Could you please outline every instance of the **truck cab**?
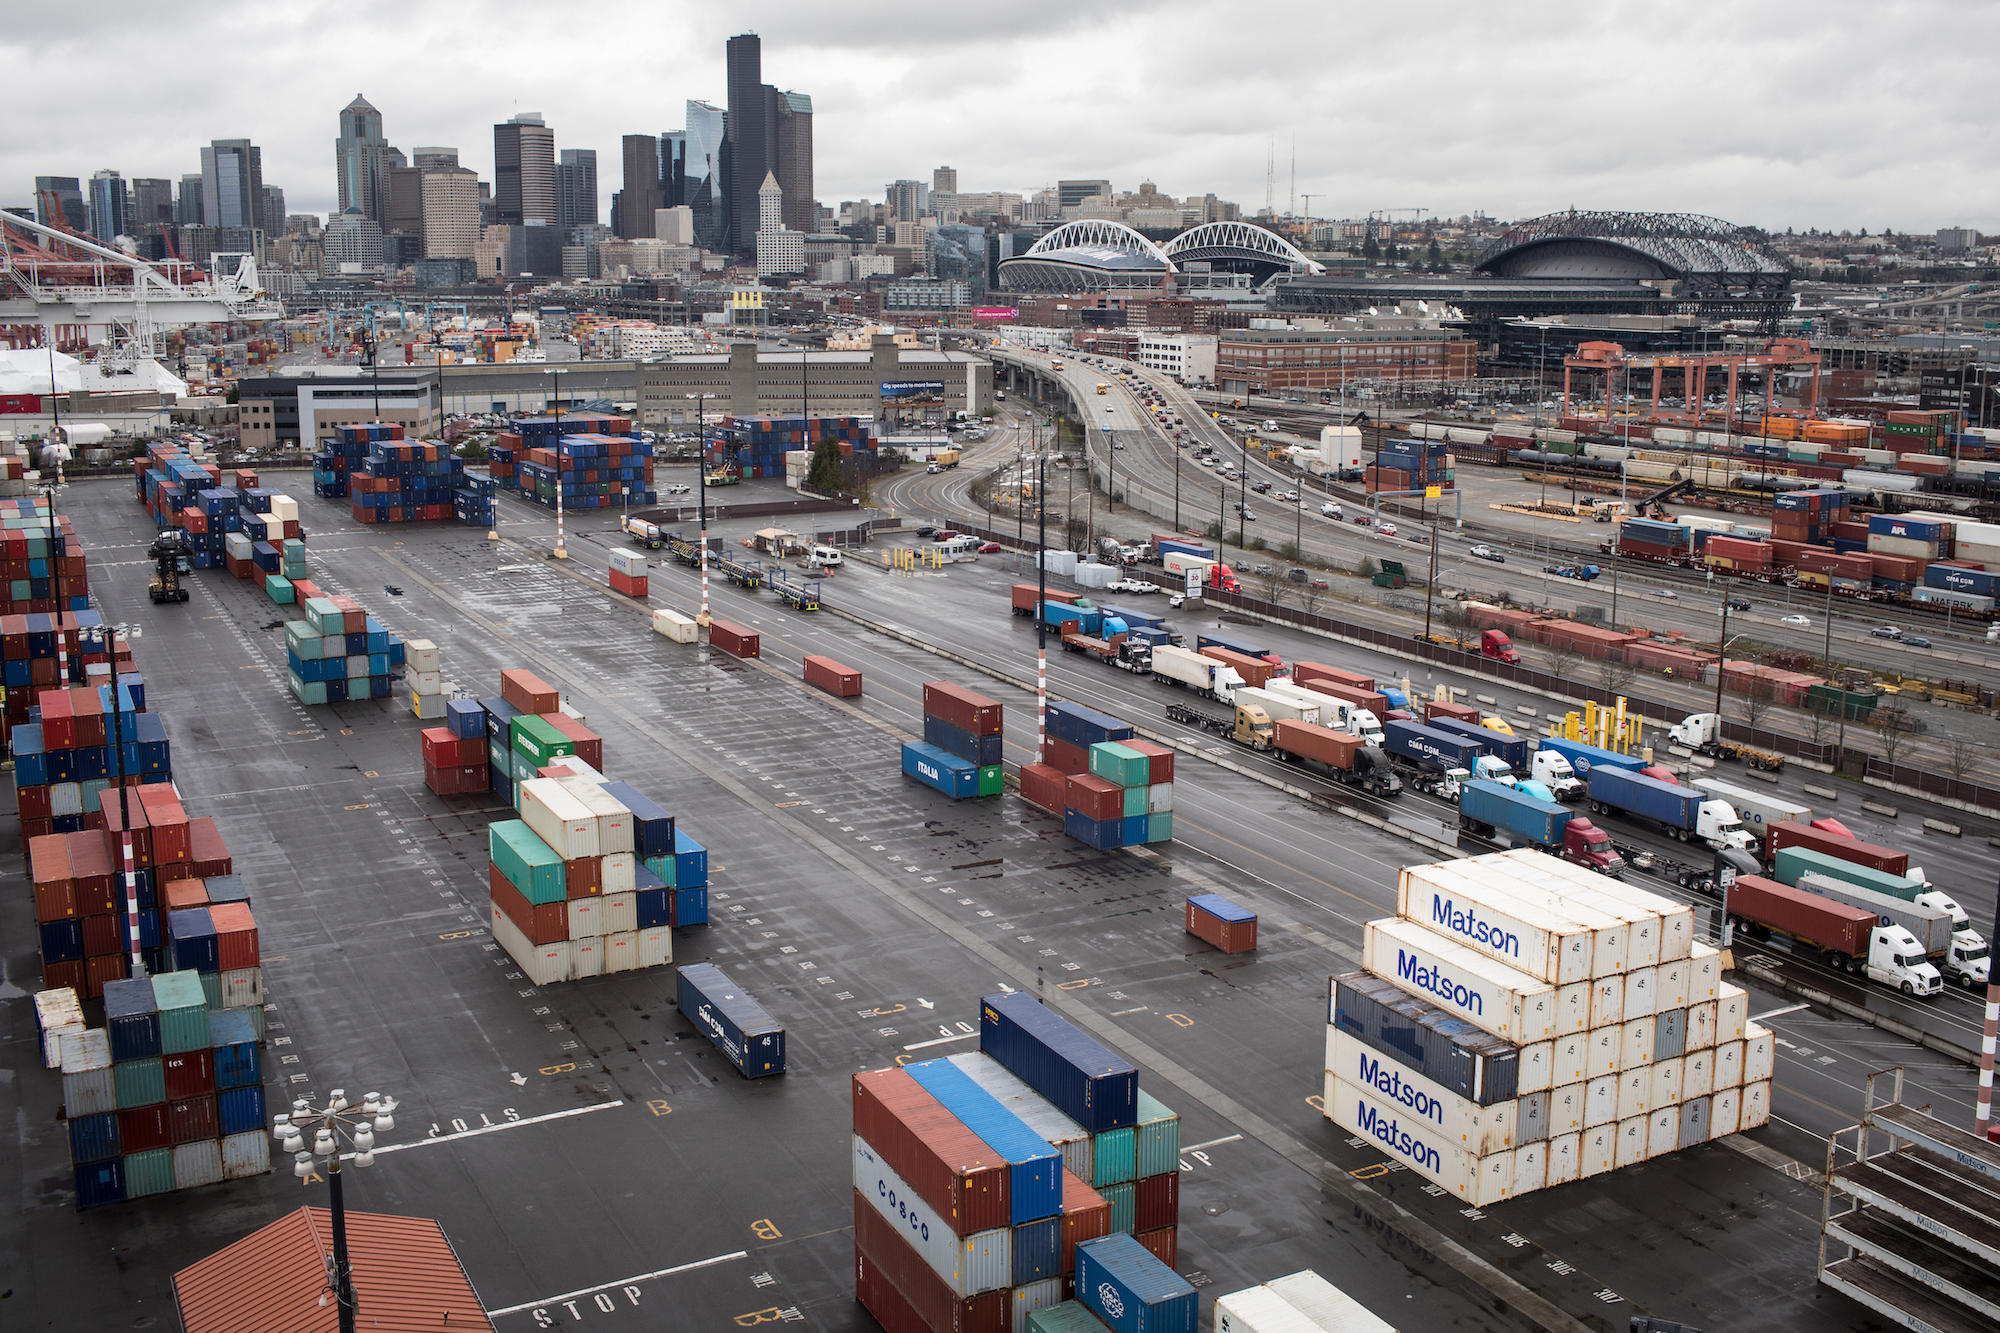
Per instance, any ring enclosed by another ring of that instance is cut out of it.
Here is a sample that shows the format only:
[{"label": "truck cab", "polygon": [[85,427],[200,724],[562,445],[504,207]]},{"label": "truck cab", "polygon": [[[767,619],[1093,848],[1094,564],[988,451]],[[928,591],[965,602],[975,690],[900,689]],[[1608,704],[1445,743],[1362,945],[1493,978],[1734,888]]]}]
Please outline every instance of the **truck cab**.
[{"label": "truck cab", "polygon": [[1551,804],[1557,803],[1553,793],[1548,786],[1536,780],[1516,777],[1509,784],[1520,793]]},{"label": "truck cab", "polygon": [[1692,750],[1703,751],[1714,745],[1719,740],[1720,720],[1718,713],[1705,712],[1690,715],[1668,730],[1668,736],[1671,741]]},{"label": "truck cab", "polygon": [[1565,801],[1583,795],[1584,785],[1577,776],[1567,757],[1553,750],[1538,747],[1532,754],[1530,776],[1536,781],[1545,784],[1558,801]]},{"label": "truck cab", "polygon": [[1512,767],[1503,759],[1494,755],[1481,755],[1474,761],[1472,775],[1478,779],[1498,781],[1511,786],[1515,781]]},{"label": "truck cab", "polygon": [[1461,767],[1444,768],[1427,766],[1420,771],[1415,781],[1418,789],[1444,800],[1456,803],[1461,800],[1465,784],[1474,778],[1468,769]]},{"label": "truck cab", "polygon": [[1942,991],[1942,979],[1938,969],[1929,962],[1920,944],[1908,930],[1899,926],[1881,926],[1871,933],[1867,960],[1860,967],[1869,979],[1897,988],[1907,995],[1934,995]]},{"label": "truck cab", "polygon": [[1621,878],[1625,862],[1607,834],[1579,814],[1563,827],[1562,858],[1615,878]]},{"label": "truck cab", "polygon": [[1518,664],[1522,662],[1522,656],[1518,648],[1512,644],[1509,636],[1503,631],[1495,629],[1482,630],[1480,642],[1480,653],[1482,657],[1510,664]]},{"label": "truck cab", "polygon": [[1346,729],[1352,734],[1359,736],[1374,746],[1382,745],[1385,737],[1381,722],[1370,709],[1358,707],[1350,707],[1347,712]]},{"label": "truck cab", "polygon": [[1266,750],[1271,747],[1273,736],[1273,723],[1267,711],[1260,706],[1253,704],[1241,704],[1236,706],[1234,728],[1231,738],[1238,743],[1260,750]]},{"label": "truck cab", "polygon": [[1730,848],[1740,850],[1748,850],[1758,845],[1757,841],[1743,826],[1737,811],[1730,803],[1720,800],[1708,800],[1700,804],[1693,836],[1713,849]]},{"label": "truck cab", "polygon": [[1945,958],[1945,970],[1958,984],[1967,989],[1983,988],[1989,984],[1990,970],[1990,945],[1974,932],[1959,932],[1954,935],[1950,949]]}]

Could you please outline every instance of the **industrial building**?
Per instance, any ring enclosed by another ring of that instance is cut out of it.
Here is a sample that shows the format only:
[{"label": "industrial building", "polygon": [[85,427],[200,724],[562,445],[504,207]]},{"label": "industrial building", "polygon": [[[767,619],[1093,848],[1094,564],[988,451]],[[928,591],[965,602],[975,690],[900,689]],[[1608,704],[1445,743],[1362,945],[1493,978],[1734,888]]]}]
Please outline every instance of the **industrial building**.
[{"label": "industrial building", "polygon": [[893,337],[877,334],[866,352],[766,352],[749,342],[734,343],[726,354],[689,356],[639,365],[637,375],[637,414],[642,424],[653,427],[692,421],[696,407],[689,394],[707,395],[702,410],[710,414],[759,415],[805,412],[832,415],[870,415],[889,423],[941,421],[960,411],[976,415],[991,411],[993,383],[991,362],[967,353],[898,348]]},{"label": "industrial building", "polygon": [[332,374],[275,376],[243,379],[238,388],[240,444],[244,450],[310,448],[335,426],[379,421],[404,425],[411,438],[425,438],[435,433],[442,421],[440,388],[435,373],[386,370],[378,374],[347,369]]},{"label": "industrial building", "polygon": [[1422,321],[1403,318],[1362,318],[1331,321],[1253,321],[1250,328],[1226,330],[1217,336],[1214,378],[1219,389],[1234,393],[1275,394],[1320,391],[1359,381],[1425,382],[1470,379],[1476,375],[1477,344],[1453,331]]}]

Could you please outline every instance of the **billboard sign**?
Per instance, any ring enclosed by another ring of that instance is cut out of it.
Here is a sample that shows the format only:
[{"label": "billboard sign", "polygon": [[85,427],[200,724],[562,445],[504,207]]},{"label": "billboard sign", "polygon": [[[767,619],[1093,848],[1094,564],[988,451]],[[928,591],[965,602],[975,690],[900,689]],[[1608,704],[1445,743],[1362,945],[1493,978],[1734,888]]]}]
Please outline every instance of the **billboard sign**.
[{"label": "billboard sign", "polygon": [[941,381],[894,381],[879,383],[880,401],[886,406],[913,408],[945,406],[944,385]]}]

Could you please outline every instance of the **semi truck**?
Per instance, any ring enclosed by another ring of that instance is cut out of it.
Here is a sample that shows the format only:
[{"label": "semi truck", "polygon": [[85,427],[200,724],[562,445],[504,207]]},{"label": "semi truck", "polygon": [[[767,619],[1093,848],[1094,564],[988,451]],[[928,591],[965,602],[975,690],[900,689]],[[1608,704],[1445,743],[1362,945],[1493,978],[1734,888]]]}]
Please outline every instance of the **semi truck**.
[{"label": "semi truck", "polygon": [[1251,658],[1264,658],[1274,665],[1282,665],[1281,655],[1265,641],[1258,638],[1236,635],[1226,635],[1219,632],[1203,632],[1197,634],[1195,644],[1197,650],[1207,647],[1219,647]]},{"label": "semi truck", "polygon": [[1712,711],[1690,715],[1668,730],[1669,740],[1692,750],[1715,757],[1739,759],[1761,770],[1774,771],[1782,769],[1785,761],[1782,755],[1727,741],[1722,737],[1720,716]]},{"label": "semi truck", "polygon": [[1792,887],[1872,912],[1881,924],[1898,925],[1909,931],[1945,978],[1969,989],[1986,986],[1990,964],[1988,945],[1976,933],[1956,931],[1952,913],[1942,908],[1907,901],[1809,871]]},{"label": "semi truck", "polygon": [[1890,874],[1909,875],[1909,854],[1830,830],[1826,825],[1834,821],[1821,820],[1806,824],[1787,822],[1772,825],[1767,831],[1766,862],[1774,862],[1779,851],[1787,847],[1797,846]]},{"label": "semi truck", "polygon": [[1729,802],[1736,808],[1745,827],[1762,844],[1768,839],[1769,829],[1775,825],[1790,822],[1809,824],[1814,814],[1809,807],[1784,799],[1768,791],[1756,791],[1715,779],[1694,778],[1691,785]]},{"label": "semi truck", "polygon": [[1593,769],[1599,766],[1613,767],[1635,772],[1646,766],[1643,759],[1560,737],[1547,737],[1539,740],[1536,748],[1564,756],[1577,778],[1587,782]]},{"label": "semi truck", "polygon": [[1235,650],[1210,644],[1198,648],[1200,655],[1229,664],[1248,684],[1261,688],[1272,680],[1287,675],[1284,667],[1268,658],[1246,655]]},{"label": "semi truck", "polygon": [[1295,684],[1327,696],[1343,700],[1353,706],[1365,709],[1380,719],[1389,709],[1387,697],[1375,689],[1357,687],[1321,674],[1325,669],[1315,664],[1295,661],[1292,665],[1292,678]]},{"label": "semi truck", "polygon": [[1252,705],[1262,708],[1272,721],[1291,720],[1317,725],[1322,723],[1321,707],[1316,699],[1303,700],[1291,695],[1252,685],[1247,685],[1235,691],[1234,702],[1239,705]]},{"label": "semi truck", "polygon": [[1185,648],[1170,645],[1154,648],[1152,668],[1154,680],[1184,688],[1221,703],[1232,703],[1235,690],[1245,686],[1244,678],[1229,665]]},{"label": "semi truck", "polygon": [[1965,911],[1954,899],[1925,880],[1920,869],[1908,875],[1895,875],[1800,847],[1782,848],[1776,856],[1771,877],[1783,883],[1794,884],[1805,874],[1814,874],[1882,894],[1898,900],[1946,912],[1951,917],[1954,933],[1961,938],[1969,951],[1990,943],[1976,932]]},{"label": "semi truck", "polygon": [[1163,564],[1168,573],[1186,577],[1192,570],[1196,575],[1197,585],[1204,588],[1230,592],[1241,592],[1241,587],[1231,568],[1212,559],[1173,552],[1164,555]]},{"label": "semi truck", "polygon": [[1293,720],[1280,720],[1275,723],[1271,747],[1283,760],[1342,783],[1389,799],[1402,795],[1403,785],[1385,754],[1378,747],[1364,743],[1358,736]]},{"label": "semi truck", "polygon": [[1502,834],[1512,845],[1533,847],[1616,878],[1621,876],[1625,863],[1607,835],[1586,818],[1562,806],[1534,799],[1503,783],[1476,778],[1464,784],[1460,799],[1459,820],[1461,829],[1492,841]]},{"label": "semi truck", "polygon": [[1065,629],[1061,636],[1061,644],[1065,651],[1089,655],[1119,669],[1138,674],[1150,673],[1152,669],[1153,648],[1151,644],[1127,634],[1120,634],[1107,638],[1096,637],[1071,629]]},{"label": "semi truck", "polygon": [[1817,953],[1823,962],[1897,989],[1909,996],[1934,996],[1942,990],[1942,978],[1909,931],[1900,926],[1882,924],[1872,912],[1844,904],[1759,876],[1739,876],[1725,891],[1725,912],[1730,926],[1753,937],[1777,935]]},{"label": "semi truck", "polygon": [[1253,705],[1237,705],[1228,715],[1219,715],[1191,705],[1171,704],[1166,707],[1167,716],[1174,721],[1196,726],[1254,750],[1270,750],[1273,740],[1273,722],[1262,709]]},{"label": "semi truck", "polygon": [[1538,743],[1529,756],[1528,774],[1534,780],[1545,784],[1558,800],[1577,799],[1585,794],[1585,785],[1577,776],[1567,756]]},{"label": "semi truck", "polygon": [[1437,716],[1428,724],[1436,729],[1466,736],[1484,744],[1489,752],[1505,760],[1515,771],[1527,773],[1535,746],[1531,740],[1501,734],[1475,723],[1448,716]]},{"label": "semi truck", "polygon": [[1711,797],[1698,789],[1665,782],[1625,768],[1600,764],[1591,770],[1586,780],[1588,797],[1593,809],[1601,814],[1613,811],[1651,823],[1681,841],[1697,840],[1713,848],[1749,849],[1756,842],[1743,828],[1735,810],[1728,802]]},{"label": "semi truck", "polygon": [[1443,731],[1414,722],[1397,720],[1384,723],[1384,749],[1392,758],[1420,768],[1451,769],[1470,769],[1474,762],[1487,753],[1484,743],[1475,739]]},{"label": "semi truck", "polygon": [[1151,537],[1150,544],[1157,559],[1163,559],[1171,552],[1213,560],[1217,558],[1217,551],[1198,541],[1170,533],[1154,533]]},{"label": "semi truck", "polygon": [[1356,736],[1370,744],[1381,745],[1384,738],[1379,717],[1368,709],[1351,703],[1345,699],[1326,693],[1324,686],[1308,687],[1280,678],[1272,681],[1265,687],[1275,693],[1318,705],[1321,714],[1320,725]]},{"label": "semi truck", "polygon": [[1503,630],[1488,629],[1481,632],[1479,648],[1481,657],[1509,664],[1520,664],[1523,659],[1519,650]]}]

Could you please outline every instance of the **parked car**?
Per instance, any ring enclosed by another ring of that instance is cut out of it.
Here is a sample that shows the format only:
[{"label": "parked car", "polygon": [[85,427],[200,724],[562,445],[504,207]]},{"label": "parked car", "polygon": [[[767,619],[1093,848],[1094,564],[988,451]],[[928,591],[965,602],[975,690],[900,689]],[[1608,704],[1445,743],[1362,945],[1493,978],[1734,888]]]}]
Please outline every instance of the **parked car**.
[{"label": "parked car", "polygon": [[938,531],[934,525],[923,525],[916,528],[916,536],[920,538],[929,538],[934,536]]},{"label": "parked car", "polygon": [[998,542],[987,542],[980,545],[976,548],[978,553],[983,554],[995,554],[1003,552],[1003,547]]},{"label": "parked car", "polygon": [[1468,553],[1472,557],[1496,563],[1505,563],[1505,558],[1503,554],[1484,543],[1480,543],[1473,546]]}]

